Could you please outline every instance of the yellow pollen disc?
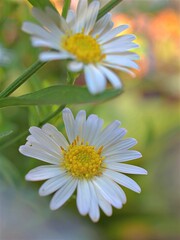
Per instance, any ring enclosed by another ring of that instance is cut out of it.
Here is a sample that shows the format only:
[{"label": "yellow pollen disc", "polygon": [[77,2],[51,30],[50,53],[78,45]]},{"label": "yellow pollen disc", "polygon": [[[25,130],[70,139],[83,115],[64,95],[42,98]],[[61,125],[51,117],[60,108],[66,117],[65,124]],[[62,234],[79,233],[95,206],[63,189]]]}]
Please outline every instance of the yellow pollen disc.
[{"label": "yellow pollen disc", "polygon": [[95,39],[89,35],[85,35],[82,33],[78,33],[73,35],[65,37],[63,41],[62,42],[62,47],[69,52],[77,57],[78,60],[84,63],[95,63],[100,62],[104,57],[105,59],[105,54],[102,54],[100,47],[100,46],[96,40],[97,39]]},{"label": "yellow pollen disc", "polygon": [[61,166],[63,167],[74,177],[81,179],[85,178],[86,179],[90,179],[94,177],[95,176],[100,176],[102,173],[102,164],[104,157],[101,156],[101,154],[103,147],[101,147],[97,150],[95,150],[95,147],[87,144],[85,145],[77,145],[79,139],[75,139],[73,143],[69,146],[67,150],[63,150],[65,149],[61,148],[64,157],[64,161],[63,161]]}]

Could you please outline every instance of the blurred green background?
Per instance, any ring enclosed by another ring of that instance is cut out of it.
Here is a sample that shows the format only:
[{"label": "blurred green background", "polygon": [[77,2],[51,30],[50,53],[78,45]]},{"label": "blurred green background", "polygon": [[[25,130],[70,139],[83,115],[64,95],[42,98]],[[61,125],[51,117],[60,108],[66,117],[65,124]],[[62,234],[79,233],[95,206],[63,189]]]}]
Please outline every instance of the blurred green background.
[{"label": "blurred green background", "polygon": [[[127,136],[136,138],[139,144],[134,148],[144,154],[142,158],[131,163],[144,167],[150,173],[146,176],[131,176],[142,186],[142,194],[137,194],[125,188],[128,201],[121,210],[114,209],[112,217],[108,217],[101,213],[101,220],[95,224],[90,221],[88,217],[81,217],[76,208],[74,200],[55,212],[49,209],[49,203],[51,196],[42,198],[38,196],[38,189],[41,183],[26,182],[24,176],[30,169],[41,164],[41,162],[22,156],[18,151],[19,146],[25,143],[26,133],[29,126],[36,125],[57,107],[33,107],[23,108],[13,107],[0,110],[0,133],[5,132],[10,134],[0,138],[0,240],[86,240],[90,239],[117,240],[180,240],[180,127],[180,60],[179,56],[180,42],[180,35],[179,0],[124,0],[113,12],[113,19],[116,25],[127,23],[132,27],[128,30],[137,36],[137,41],[142,47],[136,51],[142,56],[139,62],[141,68],[134,79],[123,73],[118,73],[124,84],[124,93],[118,98],[101,104],[70,106],[75,114],[80,109],[86,109],[88,113],[95,113],[105,120],[105,125],[116,119],[121,121],[123,127],[127,128],[128,132]],[[29,36],[21,31],[22,22],[26,20],[34,20],[30,13],[30,6],[26,1],[10,0],[0,0],[0,91],[7,86],[37,59],[40,49],[36,49],[31,46]],[[65,83],[66,79],[65,64],[60,61],[53,61],[42,68],[12,95],[16,96],[52,85]],[[61,114],[50,121],[64,132],[62,127]],[[60,11],[62,0],[51,1],[58,6]],[[81,76],[76,83],[81,84],[83,80]],[[72,6],[76,5],[78,1],[72,1]],[[101,1],[102,5],[109,1]]]}]

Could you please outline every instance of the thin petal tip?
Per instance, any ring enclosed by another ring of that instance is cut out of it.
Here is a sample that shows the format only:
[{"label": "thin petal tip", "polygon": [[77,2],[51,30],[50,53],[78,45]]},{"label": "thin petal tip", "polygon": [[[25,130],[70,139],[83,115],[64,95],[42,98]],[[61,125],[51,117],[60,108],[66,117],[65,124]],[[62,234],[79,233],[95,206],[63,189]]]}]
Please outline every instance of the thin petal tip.
[{"label": "thin petal tip", "polygon": [[50,209],[50,210],[54,211],[58,209],[59,207],[56,206],[50,202],[50,207],[49,205]]},{"label": "thin petal tip", "polygon": [[141,174],[148,175],[148,171],[144,169],[143,173]]},{"label": "thin petal tip", "polygon": [[72,111],[70,109],[66,107],[67,108],[64,108],[62,112],[65,113],[70,113]]},{"label": "thin petal tip", "polygon": [[32,180],[29,173],[28,172],[25,176],[25,180],[28,181],[32,181]]}]

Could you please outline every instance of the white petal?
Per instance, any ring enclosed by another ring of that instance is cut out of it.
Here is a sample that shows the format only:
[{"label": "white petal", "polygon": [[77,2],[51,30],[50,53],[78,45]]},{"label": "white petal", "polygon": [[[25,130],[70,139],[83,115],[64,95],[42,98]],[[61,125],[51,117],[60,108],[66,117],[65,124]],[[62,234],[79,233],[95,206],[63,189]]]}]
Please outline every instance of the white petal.
[{"label": "white petal", "polygon": [[92,94],[96,94],[98,91],[97,87],[97,83],[95,82],[93,78],[93,74],[90,67],[89,66],[85,66],[84,71],[85,75],[85,79],[87,86],[89,90]]},{"label": "white petal", "polygon": [[105,67],[117,69],[118,70],[126,72],[132,76],[133,77],[135,77],[135,73],[134,73],[130,70],[127,68],[120,66],[116,64],[104,62],[102,63]]},{"label": "white petal", "polygon": [[107,147],[103,149],[103,154],[115,154],[117,151],[122,150],[120,151],[124,150],[127,150],[132,147],[136,145],[137,144],[137,140],[133,138],[128,138],[126,139],[120,140],[115,143],[115,142],[110,143],[110,144],[105,146]]},{"label": "white petal", "polygon": [[68,65],[68,69],[73,72],[77,72],[81,71],[84,65],[82,64],[84,63],[78,62],[72,61],[74,62],[70,62]]},{"label": "white petal", "polygon": [[112,40],[102,46],[112,46],[124,43],[129,43],[136,39],[136,36],[132,34],[127,34],[125,35],[119,36],[115,38],[112,39]]},{"label": "white petal", "polygon": [[128,25],[121,25],[119,26],[115,28],[114,28],[110,31],[105,34],[102,35],[98,40],[99,43],[102,44],[103,44],[114,38],[115,36],[129,27]]},{"label": "white petal", "polygon": [[59,15],[59,24],[60,30],[56,25],[46,13],[47,12],[43,12],[41,9],[35,8],[33,8],[32,11],[32,15],[44,26],[48,28],[51,32],[52,33],[58,34],[63,32],[64,33],[70,33],[70,30],[67,23],[66,22],[64,18]]},{"label": "white petal", "polygon": [[113,137],[114,132],[117,130],[121,123],[117,120],[115,121],[110,124],[105,128],[102,131],[96,139],[95,138],[94,144],[99,147],[99,146],[104,145],[104,141],[110,138],[111,137]]},{"label": "white petal", "polygon": [[37,149],[32,149],[31,147],[27,146],[21,146],[19,149],[20,153],[21,153],[26,156],[38,159],[45,162],[53,164],[57,164],[59,163],[59,159],[54,156],[49,155],[45,152],[40,149],[39,150]]},{"label": "white petal", "polygon": [[[103,32],[105,28],[108,24],[111,18],[111,14],[109,13],[108,13],[105,15],[100,19],[96,22],[91,34],[94,38],[95,37],[97,36],[97,37]],[[99,41],[98,38],[97,40]]]},{"label": "white petal", "polygon": [[98,200],[94,185],[90,182],[89,183],[90,190],[91,196],[91,200],[90,204],[89,215],[91,219],[93,222],[97,222],[98,221],[100,217],[100,213],[98,204]]},{"label": "white petal", "polygon": [[76,13],[76,17],[73,27],[74,32],[81,32],[84,28],[85,23],[85,19],[87,15],[87,12],[88,4],[87,0],[80,0],[78,3]]},{"label": "white petal", "polygon": [[43,130],[37,127],[30,127],[29,131],[38,142],[45,146],[45,147],[53,152],[54,152],[59,155],[60,153],[60,147],[55,141],[42,131]]},{"label": "white petal", "polygon": [[120,151],[115,153],[117,154],[112,154],[112,155],[107,152],[106,155],[106,159],[104,161],[108,163],[109,162],[125,162],[130,160],[137,159],[142,157],[142,154],[140,152],[133,150],[124,150],[126,151]]},{"label": "white petal", "polygon": [[82,18],[83,15],[84,17],[84,13],[86,13],[88,5],[88,1],[86,0],[79,0],[76,11],[77,12],[77,16],[81,18]]},{"label": "white petal", "polygon": [[75,123],[74,122],[75,137],[77,136],[81,137],[79,138],[82,139],[83,133],[83,127],[86,120],[86,111],[82,110],[81,111],[80,110],[76,116]]},{"label": "white petal", "polygon": [[96,81],[98,85],[99,92],[101,92],[105,90],[106,86],[106,79],[102,72],[96,67],[93,65],[92,64],[91,69],[93,72],[94,77],[94,81]]},{"label": "white petal", "polygon": [[103,174],[103,176],[106,180],[106,183],[109,184],[114,192],[116,192],[116,193],[118,197],[124,205],[125,202],[126,204],[126,196],[124,192],[120,186],[114,181],[109,178],[105,177],[107,176]]},{"label": "white petal", "polygon": [[[113,28],[114,24],[110,19],[107,25],[106,25],[104,29],[101,33],[99,37],[103,35],[107,32],[108,32]],[[111,13],[110,16],[111,18]]]},{"label": "white petal", "polygon": [[98,200],[98,202],[100,207],[107,216],[111,216],[112,214],[112,208],[111,204],[107,201],[105,199],[99,192],[96,188],[96,193]]},{"label": "white petal", "polygon": [[71,30],[68,24],[64,18],[60,16],[59,15],[60,21],[60,25],[59,23],[61,31],[65,33],[66,35],[70,35],[71,34]]},{"label": "white petal", "polygon": [[114,181],[121,185],[130,189],[135,192],[140,193],[141,191],[141,189],[139,185],[133,180],[127,176],[123,174],[110,170],[107,169],[102,173],[106,176],[110,178]]},{"label": "white petal", "polygon": [[90,65],[85,66],[84,70],[85,74],[85,79],[87,86],[89,90],[92,94],[96,94],[104,90],[101,88],[106,85],[102,82],[105,80],[102,79],[98,80],[96,75],[95,75],[96,73],[93,68],[92,65],[88,64]]},{"label": "white petal", "polygon": [[[133,52],[127,52],[129,51],[125,52],[119,54],[117,55],[122,56],[126,57],[131,60],[139,60],[140,58],[141,57],[137,54]],[[117,52],[115,53],[117,54]]]},{"label": "white petal", "polygon": [[116,41],[118,42],[113,42],[112,44],[112,42],[104,44],[103,47],[103,53],[107,55],[111,52],[120,53],[122,53],[139,47],[139,45],[133,42],[124,42]]},{"label": "white petal", "polygon": [[77,184],[77,180],[71,180],[67,182],[66,183],[66,184],[62,186],[63,187],[59,189],[54,195],[50,203],[50,208],[51,210],[55,210],[61,207],[72,195],[76,188]]},{"label": "white petal", "polygon": [[133,48],[138,46],[140,46],[133,42],[133,41],[136,37],[133,35],[122,35],[124,36],[119,36],[114,38],[110,41],[106,43],[103,44],[103,49],[113,48],[113,47],[117,48],[117,47],[121,48],[126,46],[126,47],[130,49],[131,48]]},{"label": "white petal", "polygon": [[58,167],[60,166],[48,165],[42,165],[44,166],[40,166],[33,169],[29,171],[27,175],[25,177],[26,180],[31,181],[38,181],[43,180],[54,177],[61,174],[62,172],[62,170]]},{"label": "white petal", "polygon": [[33,7],[32,10],[32,14],[39,22],[40,24],[41,22],[41,25],[46,27],[49,31],[54,32],[52,33],[60,31],[59,29],[49,16],[48,16],[46,12],[38,8]]},{"label": "white petal", "polygon": [[75,16],[76,18],[75,12],[73,10],[69,9],[67,14],[66,21],[68,24],[68,25],[72,26],[71,25],[75,20]]},{"label": "white petal", "polygon": [[111,83],[112,84],[114,88],[121,88],[122,86],[122,84],[119,77],[117,75],[107,68],[99,65],[98,67],[100,70]]},{"label": "white petal", "polygon": [[120,187],[122,186],[120,186],[114,182],[112,183],[115,183],[114,188],[115,186],[117,193],[118,191],[119,197],[120,197],[123,204],[125,204],[127,200],[126,195],[122,188]]},{"label": "white petal", "polygon": [[87,119],[87,120],[84,126],[84,132],[83,137],[85,142],[87,142],[91,145],[95,145],[94,143],[101,130],[103,124],[103,120],[99,118],[98,117],[97,115],[93,114],[91,114]]},{"label": "white petal", "polygon": [[100,5],[101,4],[97,1],[92,1],[94,2],[91,2],[88,8],[86,19],[86,23],[84,28],[84,32],[85,34],[89,34],[89,33],[93,28],[96,21]]},{"label": "white petal", "polygon": [[77,192],[77,206],[79,211],[81,215],[86,215],[88,212],[90,207],[91,197],[92,197],[91,194],[88,183],[86,180],[80,180],[78,181]]},{"label": "white petal", "polygon": [[65,172],[63,173],[59,176],[54,177],[48,180],[43,184],[42,185],[39,190],[39,195],[42,196],[46,196],[56,191],[66,184],[66,183],[71,181],[72,179],[72,177],[67,175]]},{"label": "white petal", "polygon": [[67,35],[73,34],[71,32],[71,30],[68,24],[64,18],[60,16],[59,15],[60,19],[60,27],[61,31],[65,33]]},{"label": "white petal", "polygon": [[107,201],[112,205],[117,208],[121,208],[122,207],[122,203],[120,197],[119,199],[118,195],[112,186],[112,181],[111,181],[106,177],[104,175],[100,177],[95,177],[92,181],[95,187],[96,187],[96,191],[100,191],[99,192],[106,200]]},{"label": "white petal", "polygon": [[27,138],[28,141],[26,142],[25,146],[31,147],[32,150],[35,150],[40,151],[45,153],[43,154],[46,154],[56,158],[60,160],[62,157],[60,150],[59,153],[57,153],[53,151],[45,145],[42,145],[40,141],[39,143],[32,135],[29,135]]},{"label": "white petal", "polygon": [[109,169],[119,172],[131,174],[147,174],[147,171],[144,169],[140,167],[128,164],[126,164],[113,162],[111,163],[106,163],[106,168]]},{"label": "white petal", "polygon": [[60,37],[61,37],[60,35],[56,34],[56,36],[54,36],[49,32],[43,28],[39,26],[36,24],[29,22],[24,22],[22,26],[22,30],[25,31],[25,32],[33,35],[40,38],[41,39],[48,41],[50,41],[52,45],[54,45],[56,49],[60,41]]},{"label": "white petal", "polygon": [[139,66],[137,64],[126,57],[125,56],[113,55],[107,55],[105,60],[104,61],[111,63],[113,63],[123,66],[132,68],[137,69],[139,69]]},{"label": "white petal", "polygon": [[42,130],[51,138],[60,146],[61,146],[65,149],[67,148],[69,144],[68,143],[67,141],[61,132],[59,132],[57,128],[54,126],[48,123],[47,122],[44,126],[43,124]]},{"label": "white petal", "polygon": [[108,139],[104,139],[103,144],[104,148],[103,149],[103,154],[106,155],[106,154],[110,155],[111,153],[114,154],[117,152],[113,151],[110,153],[111,152],[106,150],[111,146],[114,147],[112,146],[116,146],[117,142],[118,144],[120,140],[121,142],[121,140],[127,132],[127,130],[123,128],[119,128],[115,130]]},{"label": "white petal", "polygon": [[31,143],[35,143],[39,144],[39,143],[32,135],[28,135],[26,139],[28,144],[28,141],[31,146]]},{"label": "white petal", "polygon": [[46,17],[48,14],[49,17],[53,22],[55,24],[58,26],[59,26],[59,20],[60,22],[59,17],[59,13],[58,12],[54,10],[50,7],[46,6],[48,7],[45,7]]},{"label": "white petal", "polygon": [[50,51],[48,52],[43,52],[39,54],[39,59],[44,62],[44,61],[48,61],[62,59],[68,59],[70,57],[68,53],[62,52],[54,52]]},{"label": "white petal", "polygon": [[52,48],[56,50],[60,50],[59,44],[56,44],[56,43],[49,40],[42,39],[39,37],[31,37],[31,41],[33,46],[36,47],[47,47]]},{"label": "white petal", "polygon": [[62,111],[63,115],[63,120],[64,122],[67,135],[70,142],[71,143],[73,142],[75,138],[74,123],[74,117],[70,109],[66,108]]}]

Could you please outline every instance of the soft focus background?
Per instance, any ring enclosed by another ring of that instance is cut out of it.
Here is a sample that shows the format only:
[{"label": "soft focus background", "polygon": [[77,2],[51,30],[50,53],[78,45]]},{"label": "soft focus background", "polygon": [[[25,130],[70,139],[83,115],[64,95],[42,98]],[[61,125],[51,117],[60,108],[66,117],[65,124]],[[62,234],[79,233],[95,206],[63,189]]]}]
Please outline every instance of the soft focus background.
[{"label": "soft focus background", "polygon": [[[38,196],[38,189],[41,183],[26,182],[23,177],[30,169],[42,163],[23,156],[18,152],[18,147],[25,142],[25,131],[32,125],[36,125],[56,107],[35,107],[23,108],[13,107],[0,110],[0,132],[8,131],[9,135],[0,139],[0,240],[86,240],[90,239],[117,240],[180,240],[180,123],[180,26],[179,12],[180,0],[125,0],[113,11],[113,18],[116,25],[127,23],[131,26],[129,31],[137,35],[137,41],[142,47],[136,51],[142,56],[139,62],[141,68],[134,79],[123,73],[118,73],[124,82],[124,93],[119,97],[113,100],[99,105],[71,106],[75,115],[80,108],[85,108],[89,113],[93,112],[105,119],[105,125],[116,119],[122,121],[122,126],[128,129],[128,136],[138,139],[138,145],[134,148],[143,153],[143,158],[132,162],[143,167],[150,173],[146,176],[131,176],[142,186],[142,194],[137,194],[125,188],[128,201],[121,210],[113,210],[113,217],[106,217],[102,212],[100,221],[94,225],[87,217],[80,216],[76,208],[74,200],[57,211],[49,211],[49,203],[51,196],[42,198]],[[35,21],[30,14],[30,6],[26,1],[16,0],[0,0],[0,91],[8,85],[36,60],[40,49],[34,49],[31,45],[29,36],[21,31],[21,25],[24,20],[30,20]],[[59,61],[55,61],[48,64],[32,77],[20,88],[13,95],[19,95],[52,85],[65,82],[66,75],[63,63]],[[50,122],[62,130],[61,114]],[[57,5],[60,12],[62,1],[51,1]],[[72,1],[73,8],[78,1]],[[109,1],[101,1],[102,5]],[[82,77],[77,83],[82,83]]]}]

